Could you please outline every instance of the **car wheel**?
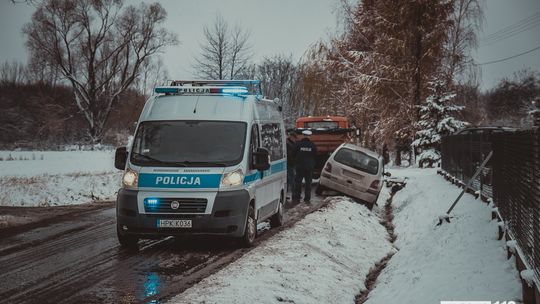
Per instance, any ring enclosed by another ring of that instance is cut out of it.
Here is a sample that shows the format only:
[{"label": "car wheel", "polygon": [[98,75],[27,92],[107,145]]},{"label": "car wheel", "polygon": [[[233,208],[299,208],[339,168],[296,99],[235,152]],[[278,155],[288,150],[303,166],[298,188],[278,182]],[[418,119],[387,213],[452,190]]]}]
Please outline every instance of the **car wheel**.
[{"label": "car wheel", "polygon": [[118,226],[117,227],[117,237],[121,247],[131,249],[136,249],[138,248],[138,244],[139,238],[135,236],[131,235],[123,234],[120,230]]},{"label": "car wheel", "polygon": [[243,247],[252,247],[254,243],[256,237],[257,231],[257,222],[256,220],[254,207],[250,204],[248,211],[248,215],[246,221],[245,229],[244,234],[241,238],[241,243]]},{"label": "car wheel", "polygon": [[365,204],[367,208],[371,211],[373,209],[374,205],[374,203],[369,203],[365,202],[367,203]]},{"label": "car wheel", "polygon": [[318,184],[315,190],[315,194],[318,195],[322,195],[323,193],[326,189],[326,187],[319,184],[319,186]]},{"label": "car wheel", "polygon": [[283,193],[281,193],[280,198],[280,200],[278,204],[278,211],[271,217],[270,221],[270,225],[272,228],[279,227],[283,225],[283,220],[284,208],[283,204],[284,200],[284,196]]}]

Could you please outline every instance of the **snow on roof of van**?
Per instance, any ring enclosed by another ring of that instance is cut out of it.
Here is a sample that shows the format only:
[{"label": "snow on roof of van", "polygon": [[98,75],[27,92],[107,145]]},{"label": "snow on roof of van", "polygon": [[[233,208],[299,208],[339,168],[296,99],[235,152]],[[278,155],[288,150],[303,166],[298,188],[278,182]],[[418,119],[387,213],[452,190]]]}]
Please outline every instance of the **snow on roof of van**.
[{"label": "snow on roof of van", "polygon": [[218,95],[214,96],[206,95],[185,95],[181,96],[175,95],[170,96],[157,96],[151,100],[141,116],[141,120],[220,120],[243,121],[251,120],[252,110],[252,102],[247,101],[250,98],[246,98],[231,96],[226,96]]}]

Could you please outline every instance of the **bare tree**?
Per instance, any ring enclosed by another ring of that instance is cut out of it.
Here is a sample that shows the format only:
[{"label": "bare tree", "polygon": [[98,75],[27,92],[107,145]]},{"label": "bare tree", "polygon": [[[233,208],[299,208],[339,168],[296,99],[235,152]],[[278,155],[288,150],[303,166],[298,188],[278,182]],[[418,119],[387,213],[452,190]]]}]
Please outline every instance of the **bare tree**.
[{"label": "bare tree", "polygon": [[10,85],[22,84],[28,81],[28,71],[27,67],[23,64],[15,61],[11,62],[5,61],[0,66],[0,84],[3,85],[12,84]]},{"label": "bare tree", "polygon": [[477,47],[477,32],[481,29],[483,18],[483,0],[452,0],[453,11],[450,17],[452,21],[448,30],[448,38],[445,47],[446,54],[443,61],[443,65],[445,70],[447,85],[451,85],[456,81],[459,76],[464,76],[463,74],[467,72],[472,72],[470,76],[475,77],[475,70],[469,71],[478,67],[474,65],[470,53],[471,50]]},{"label": "bare tree", "polygon": [[263,95],[273,98],[279,98],[284,109],[284,118],[287,124],[293,124],[297,115],[296,111],[293,107],[293,99],[298,88],[296,86],[298,83],[298,67],[292,62],[292,56],[286,56],[278,55],[276,56],[264,58],[261,63],[257,65],[255,77],[262,82]]},{"label": "bare tree", "polygon": [[229,61],[230,79],[236,79],[239,77],[243,76],[251,58],[250,46],[248,42],[250,36],[250,32],[244,30],[237,24],[231,33],[231,42],[229,52]]},{"label": "bare tree", "polygon": [[24,26],[24,33],[28,36],[27,44],[32,56],[59,69],[61,75],[73,88],[76,105],[84,116],[88,125],[88,135],[92,142],[100,142],[104,135],[106,125],[112,109],[120,100],[121,94],[128,89],[139,75],[140,68],[148,59],[168,46],[178,43],[177,36],[161,27],[166,17],[166,12],[159,3],[123,7],[122,0],[47,0],[39,5],[30,22]]},{"label": "bare tree", "polygon": [[165,84],[168,78],[168,72],[163,63],[162,58],[158,57],[153,58],[148,58],[142,66],[141,70],[138,77],[135,81],[135,87],[138,92],[142,95],[147,97],[151,95],[154,87]]},{"label": "bare tree", "polygon": [[9,0],[12,2],[10,3],[17,4],[21,4],[19,3],[30,5],[35,5],[39,3],[41,1],[39,0]]},{"label": "bare tree", "polygon": [[230,31],[228,23],[227,23],[219,13],[211,27],[206,26],[203,28],[205,41],[201,44],[201,53],[195,60],[193,67],[197,76],[202,78],[215,79],[236,79],[243,76],[248,68],[252,56],[250,52],[250,46],[248,43],[250,32],[244,30],[238,25]]}]

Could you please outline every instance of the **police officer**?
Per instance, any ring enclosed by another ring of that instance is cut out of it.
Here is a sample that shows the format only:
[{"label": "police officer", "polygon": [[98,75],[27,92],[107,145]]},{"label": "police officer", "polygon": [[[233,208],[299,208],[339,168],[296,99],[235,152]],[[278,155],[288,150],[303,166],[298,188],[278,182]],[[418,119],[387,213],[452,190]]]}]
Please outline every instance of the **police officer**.
[{"label": "police officer", "polygon": [[311,193],[311,186],[312,178],[315,162],[315,158],[317,149],[314,143],[310,141],[309,137],[313,134],[309,130],[305,130],[301,133],[305,136],[295,144],[294,150],[296,173],[292,201],[299,201],[302,187],[302,180],[305,179],[305,189],[304,202],[310,203]]},{"label": "police officer", "polygon": [[295,168],[294,149],[296,142],[292,139],[294,131],[290,131],[288,134],[286,142],[287,154],[287,191],[291,190],[292,193],[293,191],[294,186]]}]

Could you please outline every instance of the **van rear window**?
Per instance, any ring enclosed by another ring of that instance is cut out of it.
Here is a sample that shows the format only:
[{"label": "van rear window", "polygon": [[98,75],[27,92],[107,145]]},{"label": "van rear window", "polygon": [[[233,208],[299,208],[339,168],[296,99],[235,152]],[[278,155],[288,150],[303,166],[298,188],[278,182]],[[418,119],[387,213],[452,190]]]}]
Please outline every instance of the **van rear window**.
[{"label": "van rear window", "polygon": [[377,159],[366,154],[362,152],[346,148],[341,148],[334,157],[334,160],[342,164],[364,172],[375,175],[378,171],[379,167],[379,163]]}]

